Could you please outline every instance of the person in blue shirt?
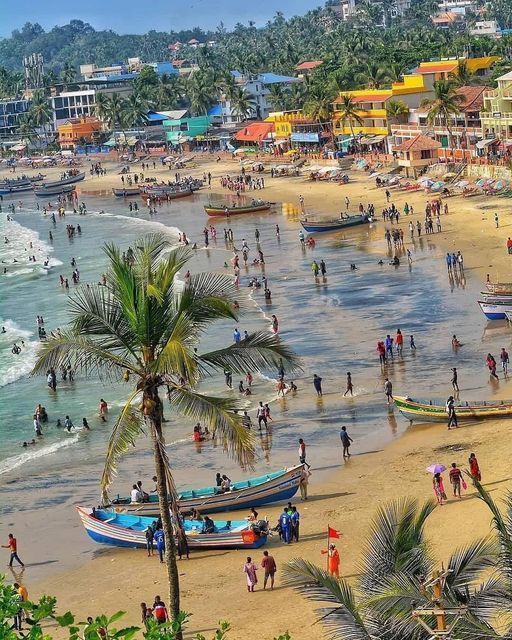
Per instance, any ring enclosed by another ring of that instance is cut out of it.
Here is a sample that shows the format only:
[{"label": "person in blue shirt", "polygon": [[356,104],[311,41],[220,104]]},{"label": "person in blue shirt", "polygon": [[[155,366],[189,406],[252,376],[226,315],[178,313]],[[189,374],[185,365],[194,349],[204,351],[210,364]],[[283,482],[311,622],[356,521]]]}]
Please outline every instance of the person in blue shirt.
[{"label": "person in blue shirt", "polygon": [[159,556],[160,562],[162,563],[164,562],[165,544],[165,540],[164,533],[162,529],[157,529],[154,533],[154,540],[156,543],[157,549]]},{"label": "person in blue shirt", "polygon": [[292,532],[292,520],[286,509],[285,509],[279,518],[279,522],[281,530],[281,534],[283,541],[287,544],[291,544]]},{"label": "person in blue shirt", "polygon": [[236,344],[240,343],[241,339],[241,335],[239,330],[236,328],[233,335],[234,341]]},{"label": "person in blue shirt", "polygon": [[393,359],[393,345],[394,341],[393,338],[391,338],[389,334],[386,337],[385,342],[386,354],[388,354],[392,357],[390,358]]},{"label": "person in blue shirt", "polygon": [[292,507],[291,519],[292,539],[294,538],[298,543],[299,540],[299,533],[300,515],[295,506]]},{"label": "person in blue shirt", "polygon": [[447,253],[446,256],[446,262],[448,271],[451,271],[452,267],[452,257],[450,253]]}]

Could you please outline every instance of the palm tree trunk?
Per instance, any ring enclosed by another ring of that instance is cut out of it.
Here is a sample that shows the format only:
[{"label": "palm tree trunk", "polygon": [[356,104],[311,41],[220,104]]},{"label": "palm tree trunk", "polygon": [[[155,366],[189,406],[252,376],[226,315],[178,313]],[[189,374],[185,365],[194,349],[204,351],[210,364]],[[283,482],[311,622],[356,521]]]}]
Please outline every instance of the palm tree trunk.
[{"label": "palm tree trunk", "polygon": [[[176,508],[171,504],[167,483],[166,464],[161,452],[160,447],[164,442],[162,433],[161,412],[161,401],[158,396],[157,387],[148,389],[143,398],[157,403],[148,419],[153,442],[156,477],[161,519],[165,542],[165,557],[169,586],[169,614],[172,620],[176,620],[180,612],[180,595],[179,576],[176,555],[176,544],[171,516],[171,508],[176,518],[178,514]],[[176,521],[178,527],[180,522]]]}]

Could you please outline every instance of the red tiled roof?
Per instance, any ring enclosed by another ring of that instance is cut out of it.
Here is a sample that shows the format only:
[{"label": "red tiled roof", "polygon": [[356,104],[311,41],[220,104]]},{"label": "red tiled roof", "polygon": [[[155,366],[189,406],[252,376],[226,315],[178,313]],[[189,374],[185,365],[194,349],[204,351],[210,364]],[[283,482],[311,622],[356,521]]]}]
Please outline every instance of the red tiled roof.
[{"label": "red tiled roof", "polygon": [[270,132],[274,130],[274,123],[270,122],[255,122],[246,126],[235,134],[234,138],[239,141],[256,142],[260,142],[267,137]]},{"label": "red tiled roof", "polygon": [[[457,89],[456,93],[462,96],[465,99],[457,105],[461,112],[475,112],[481,110],[483,106],[483,93],[490,88],[482,85],[476,85],[474,86],[462,86]],[[421,107],[417,109],[417,113],[428,113],[430,109],[429,107]]]},{"label": "red tiled roof", "polygon": [[415,73],[425,74],[427,73],[442,72],[446,72],[450,73],[456,70],[458,63],[455,61],[453,64],[441,63],[437,65],[430,65],[427,67],[418,67],[415,71]]},{"label": "red tiled roof", "polygon": [[352,96],[352,102],[356,103],[377,102],[383,102],[387,100],[391,97],[387,92],[382,94],[367,94],[359,96]]},{"label": "red tiled roof", "polygon": [[405,141],[401,144],[393,149],[396,151],[409,151],[432,150],[440,148],[442,146],[441,143],[426,136],[422,134],[418,134],[418,135],[411,139]]},{"label": "red tiled roof", "polygon": [[297,70],[309,70],[314,69],[323,64],[323,61],[321,61],[315,60],[317,61],[306,61],[302,63],[297,65],[295,68]]},{"label": "red tiled roof", "polygon": [[454,12],[445,12],[432,16],[431,19],[434,24],[448,23],[452,23],[456,22],[459,18],[458,14]]}]

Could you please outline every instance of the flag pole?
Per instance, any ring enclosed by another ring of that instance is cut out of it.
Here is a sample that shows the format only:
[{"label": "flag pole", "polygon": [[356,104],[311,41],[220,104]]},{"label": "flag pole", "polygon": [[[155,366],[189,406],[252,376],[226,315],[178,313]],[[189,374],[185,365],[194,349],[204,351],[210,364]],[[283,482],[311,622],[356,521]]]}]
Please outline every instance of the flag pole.
[{"label": "flag pole", "polygon": [[330,532],[330,528],[328,524],[327,541],[327,573],[329,573],[329,550]]}]

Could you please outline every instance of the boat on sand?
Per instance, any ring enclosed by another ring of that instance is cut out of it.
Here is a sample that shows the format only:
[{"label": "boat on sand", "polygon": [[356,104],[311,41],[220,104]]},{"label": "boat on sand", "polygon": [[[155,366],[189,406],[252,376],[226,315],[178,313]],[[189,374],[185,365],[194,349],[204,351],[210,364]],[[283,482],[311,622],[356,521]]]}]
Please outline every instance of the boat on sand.
[{"label": "boat on sand", "polygon": [[206,213],[210,216],[227,216],[245,214],[257,212],[269,211],[271,208],[271,203],[264,201],[255,201],[249,205],[233,207],[223,206],[217,206],[205,205],[204,208]]},{"label": "boat on sand", "polygon": [[354,215],[342,214],[339,219],[328,221],[317,221],[301,220],[301,224],[305,231],[309,233],[314,233],[334,231],[354,226],[371,223],[373,220],[371,216],[367,214],[358,214]]},{"label": "boat on sand", "polygon": [[[447,422],[448,416],[446,410],[446,405],[444,401],[440,399],[433,400],[407,397],[395,396],[394,401],[395,405],[402,415],[407,418],[412,422]],[[455,401],[454,404],[456,415],[459,420],[477,420],[512,417],[512,400],[499,400],[495,401]]]}]

